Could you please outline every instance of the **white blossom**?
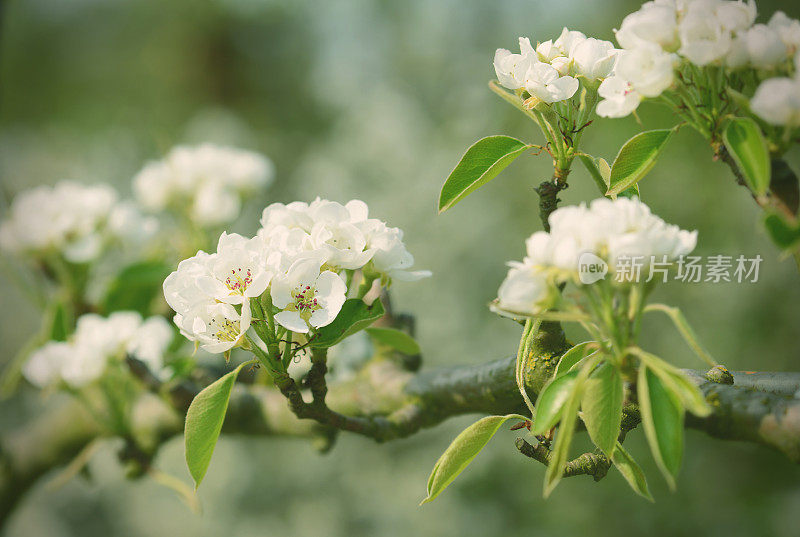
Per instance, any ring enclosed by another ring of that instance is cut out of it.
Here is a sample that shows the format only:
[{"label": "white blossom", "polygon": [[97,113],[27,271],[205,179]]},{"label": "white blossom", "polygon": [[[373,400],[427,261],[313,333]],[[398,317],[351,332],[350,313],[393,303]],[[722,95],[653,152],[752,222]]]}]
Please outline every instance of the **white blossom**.
[{"label": "white blossom", "polygon": [[317,258],[299,259],[285,272],[276,276],[271,287],[271,297],[274,305],[282,311],[274,315],[275,321],[291,331],[298,333],[307,333],[309,329],[327,326],[335,319],[346,299],[347,286],[337,274],[331,271],[321,269],[322,263]]},{"label": "white blossom", "polygon": [[247,331],[251,325],[252,319],[251,310],[249,301],[244,301],[239,312],[230,304],[217,302],[202,302],[195,305],[185,312],[176,314],[174,320],[183,335],[192,341],[196,342],[205,350],[211,353],[224,353],[242,344]]},{"label": "white blossom", "polygon": [[744,39],[747,49],[749,60],[752,67],[759,69],[767,69],[776,67],[782,63],[788,58],[787,49],[776,30],[764,24],[756,24],[744,34]]},{"label": "white blossom", "polygon": [[90,262],[100,254],[107,235],[107,220],[117,204],[117,193],[107,185],[84,185],[70,181],[61,181],[53,187],[41,186],[24,192],[16,197],[5,220],[0,226],[0,248],[11,253],[38,256],[44,256],[51,252],[62,255],[69,261],[76,263]]},{"label": "white blossom", "polygon": [[174,320],[184,337],[201,343],[209,352],[223,352],[243,343],[243,337],[251,322],[250,301],[268,293],[277,312],[271,311],[277,323],[295,332],[305,333],[329,324],[336,318],[346,298],[347,288],[344,277],[359,274],[378,283],[377,294],[393,280],[414,280],[430,275],[429,271],[412,271],[414,259],[404,245],[402,231],[370,216],[367,205],[358,199],[344,204],[318,198],[311,202],[275,203],[264,209],[261,220],[262,227],[254,238],[222,233],[215,253],[201,252],[181,263],[163,283],[164,298],[175,312]]},{"label": "white blossom", "polygon": [[525,76],[524,87],[532,96],[546,103],[551,103],[568,99],[572,97],[578,89],[579,83],[577,79],[570,76],[562,76],[552,65],[540,62],[536,62],[530,68]]},{"label": "white blossom", "polygon": [[234,304],[240,304],[248,299],[260,296],[267,288],[278,264],[279,254],[275,251],[268,260],[268,250],[259,238],[247,239],[239,234],[228,234],[223,232],[219,239],[216,253],[204,258],[205,269],[197,275],[197,286],[212,300]]},{"label": "white blossom", "polygon": [[603,79],[609,76],[613,70],[616,58],[616,50],[612,43],[608,41],[599,40],[594,38],[587,38],[576,44],[571,54],[577,74],[590,80]]},{"label": "white blossom", "polygon": [[730,49],[732,38],[731,32],[725,28],[717,16],[715,10],[717,6],[717,1],[696,0],[688,4],[687,12],[679,23],[680,48],[679,53],[693,63],[699,66],[703,66],[724,58],[728,53]]},{"label": "white blossom", "polygon": [[113,312],[108,318],[92,313],[81,316],[77,321],[74,339],[77,344],[96,351],[101,355],[105,357],[124,353],[128,343],[142,323],[141,315],[132,311]]},{"label": "white blossom", "polygon": [[607,262],[612,268],[621,256],[642,256],[645,265],[651,256],[673,259],[691,252],[696,244],[697,233],[683,230],[653,215],[648,207],[637,199],[619,198],[615,200],[600,198],[590,204],[560,208],[551,214],[549,220],[551,232],[535,232],[526,240],[526,256],[522,262],[511,262],[508,274],[498,290],[498,299],[492,304],[492,310],[500,314],[514,317],[537,315],[551,306],[557,293],[556,284],[570,280],[580,285],[577,275],[579,260],[583,254],[590,253]]},{"label": "white blossom", "polygon": [[225,186],[222,182],[214,181],[207,181],[197,189],[190,211],[190,217],[194,222],[203,227],[216,227],[235,220],[241,212],[241,201],[239,193]]},{"label": "white blossom", "polygon": [[167,320],[159,316],[153,316],[143,321],[127,343],[126,352],[145,363],[150,371],[163,379],[171,371],[165,367],[164,357],[166,350],[174,338],[174,332]]},{"label": "white blossom", "polygon": [[641,9],[626,16],[623,20],[619,29],[615,31],[617,41],[624,49],[636,49],[644,43],[654,43],[665,50],[674,52],[679,46],[677,19],[677,14],[674,6],[661,3],[648,2]]},{"label": "white blossom", "polygon": [[200,278],[209,276],[209,266],[212,259],[211,255],[200,250],[196,255],[180,262],[176,271],[172,272],[165,280],[163,284],[164,296],[169,306],[176,312],[184,312],[199,304],[213,301],[198,284]]},{"label": "white blossom", "polygon": [[392,228],[377,219],[368,219],[359,224],[365,235],[368,249],[373,252],[371,260],[373,270],[383,275],[390,280],[407,281],[415,281],[432,275],[430,271],[420,270],[414,271],[410,270],[414,263],[414,257],[407,249],[403,241],[403,232],[398,228]]},{"label": "white blossom", "polygon": [[519,37],[520,50],[520,54],[515,54],[505,49],[497,49],[494,59],[494,68],[499,82],[505,87],[512,90],[516,90],[523,87],[526,74],[530,68],[537,60],[536,54],[530,43],[529,38]]},{"label": "white blossom", "polygon": [[[588,208],[587,217],[582,223],[582,235],[588,236],[593,244],[585,244],[593,247],[584,249],[602,257],[604,253],[612,266],[618,257],[625,255],[644,256],[646,260],[651,256],[667,256],[670,260],[693,251],[696,244],[697,232],[685,231],[676,226],[667,224],[660,218],[652,214],[648,206],[637,199],[620,198],[613,200],[603,198],[593,201]],[[556,210],[551,226],[556,237],[562,226]]]},{"label": "white blossom", "polygon": [[677,59],[674,54],[664,52],[654,45],[640,47],[636,49],[619,51],[615,74],[628,81],[638,93],[645,97],[657,97],[672,84],[674,77],[674,67]]},{"label": "white blossom", "polygon": [[146,216],[141,213],[139,209],[133,202],[128,201],[124,201],[115,205],[112,209],[108,217],[108,230],[115,237],[127,243],[136,244],[143,244],[157,233],[159,227],[158,220],[151,216]]},{"label": "white blossom", "polygon": [[758,87],[750,103],[752,111],[767,122],[774,125],[796,127],[800,126],[800,79],[796,74],[795,78],[776,77],[765,80]]},{"label": "white blossom", "polygon": [[367,242],[363,232],[357,227],[357,223],[366,219],[367,213],[366,204],[358,200],[353,200],[345,206],[338,203],[325,200],[317,199],[309,205],[309,214],[315,223],[310,231],[311,241],[322,253],[326,264],[341,269],[357,269],[362,267],[369,261],[373,254],[372,250],[366,248]]},{"label": "white blossom", "polygon": [[218,353],[226,352],[243,343],[243,339],[251,323],[250,299],[258,297],[266,291],[273,275],[273,269],[279,262],[269,260],[266,247],[259,238],[247,239],[239,235],[223,233],[219,241],[217,253],[209,254],[201,251],[196,255],[181,262],[176,270],[167,277],[163,285],[165,300],[175,312],[174,321],[185,338],[199,343],[207,352]]},{"label": "white blossom", "polygon": [[746,30],[752,26],[757,16],[757,10],[755,2],[752,0],[745,2],[739,0],[737,1],[721,1],[716,4],[714,12],[719,23],[725,30],[733,32],[740,32]]},{"label": "white blossom", "polygon": [[353,200],[345,205],[318,198],[310,204],[299,202],[286,205],[275,203],[265,209],[261,219],[262,229],[259,233],[263,241],[281,251],[289,264],[299,256],[304,257],[310,252],[323,258],[323,262],[337,269],[358,269],[365,265],[372,256],[372,252],[366,249],[366,239],[356,224],[367,217],[367,206],[359,200]]},{"label": "white blossom", "polygon": [[242,196],[264,189],[271,183],[273,174],[273,166],[270,160],[257,153],[209,144],[202,144],[198,146],[176,146],[162,160],[148,163],[134,178],[134,189],[137,199],[142,206],[151,211],[163,211],[169,208],[175,208],[183,211],[198,224],[205,227],[213,227],[233,221],[240,213]]},{"label": "white blossom", "polygon": [[564,52],[558,47],[554,45],[553,40],[548,40],[538,44],[535,50],[536,50],[540,62],[550,63],[554,59],[560,56],[564,56]]},{"label": "white blossom", "polygon": [[499,288],[497,301],[490,308],[501,315],[513,317],[535,315],[542,312],[548,305],[548,300],[552,293],[550,285],[539,268],[528,265],[513,263],[506,277]]},{"label": "white blossom", "polygon": [[431,275],[426,271],[411,271],[414,260],[402,241],[403,235],[401,230],[389,227],[382,221],[368,217],[368,209],[365,203],[359,200],[352,200],[344,205],[319,198],[309,204],[296,202],[285,205],[278,203],[270,205],[264,210],[261,221],[262,228],[257,235],[269,246],[281,252],[284,269],[296,260],[309,257],[320,258],[325,266],[337,271],[344,269],[356,270],[366,266],[390,279],[405,281],[413,280]]},{"label": "white blossom", "polygon": [[773,14],[768,23],[768,27],[776,32],[778,36],[785,46],[788,56],[796,54],[800,49],[800,21],[790,18],[783,11],[778,11]]},{"label": "white blossom", "polygon": [[600,85],[598,89],[598,94],[603,100],[598,103],[596,110],[598,115],[602,117],[618,118],[630,115],[638,106],[643,97],[635,90],[630,82],[618,76],[613,76],[604,80]]},{"label": "white blossom", "polygon": [[79,389],[96,380],[101,377],[108,362],[108,357],[99,349],[86,344],[74,344],[70,346],[70,356],[68,360],[62,364],[60,372],[61,377],[66,384],[73,388]]},{"label": "white blossom", "polygon": [[62,381],[72,388],[79,389],[100,378],[104,373],[109,361],[116,360],[120,361],[129,354],[143,361],[154,374],[164,379],[170,370],[164,365],[164,356],[174,334],[166,320],[161,317],[151,317],[145,320],[136,312],[123,311],[113,313],[106,318],[93,313],[83,315],[78,319],[75,332],[68,341],[60,342],[51,341],[33,353],[22,369],[24,377],[37,387],[44,387]]},{"label": "white blossom", "polygon": [[733,37],[730,48],[724,59],[724,64],[728,67],[735,69],[748,65],[750,60],[750,55],[747,44],[746,32]]},{"label": "white blossom", "polygon": [[64,342],[59,342],[51,341],[35,351],[31,355],[22,367],[22,374],[30,383],[39,388],[43,388],[52,384],[61,378],[61,371],[65,363],[71,358],[72,352],[71,346]]},{"label": "white blossom", "polygon": [[571,30],[565,27],[559,37],[554,42],[554,47],[560,50],[564,56],[573,57],[575,48],[586,39],[586,35],[579,31]]}]

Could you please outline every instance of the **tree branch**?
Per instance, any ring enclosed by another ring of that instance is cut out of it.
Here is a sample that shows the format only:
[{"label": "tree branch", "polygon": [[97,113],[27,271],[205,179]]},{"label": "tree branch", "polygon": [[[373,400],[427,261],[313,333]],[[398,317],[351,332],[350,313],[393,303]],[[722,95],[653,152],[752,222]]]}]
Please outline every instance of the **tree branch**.
[{"label": "tree branch", "polygon": [[[611,465],[611,461],[603,454],[598,451],[591,453],[585,453],[567,463],[563,472],[563,477],[571,477],[581,475],[587,475],[592,476],[595,481],[600,481],[606,474]],[[552,456],[552,451],[542,444],[532,445],[523,439],[518,437],[515,442],[515,445],[522,454],[548,466]]]},{"label": "tree branch", "polygon": [[[451,417],[468,414],[503,414],[526,411],[515,381],[515,357],[508,357],[486,363],[411,373],[392,357],[380,356],[371,361],[351,380],[330,385],[326,400],[332,412],[373,428],[369,436],[381,441],[408,436],[424,428],[432,427]],[[700,387],[714,410],[708,418],[687,417],[686,426],[720,439],[754,442],[781,451],[794,462],[800,463],[800,400],[790,396],[800,387],[800,373],[733,373],[734,385],[728,385],[707,381],[703,371],[689,370],[689,374]],[[106,433],[76,402],[60,400],[36,419],[0,439],[0,518],[9,513],[26,489],[49,470],[65,464],[91,441]],[[309,419],[298,419],[287,404],[284,395],[273,387],[239,383],[235,387],[222,433],[264,436],[278,435],[312,438],[321,449],[329,447],[336,431]],[[147,393],[136,405],[130,440],[144,453],[153,456],[161,444],[182,432],[184,405],[202,387],[185,382],[169,391],[171,396],[159,398]],[[540,334],[531,349],[535,359],[524,377],[532,399],[550,376],[560,354],[567,345],[562,333],[551,326]],[[575,464],[585,469],[590,461],[583,461]],[[304,394],[297,388],[301,401]]]}]

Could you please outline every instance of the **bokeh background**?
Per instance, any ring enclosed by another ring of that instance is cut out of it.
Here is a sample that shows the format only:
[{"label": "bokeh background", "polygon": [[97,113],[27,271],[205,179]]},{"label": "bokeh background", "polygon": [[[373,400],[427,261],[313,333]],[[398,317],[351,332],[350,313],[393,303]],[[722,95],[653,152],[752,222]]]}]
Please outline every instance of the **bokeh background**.
[{"label": "bokeh background", "polygon": [[[468,145],[484,135],[504,133],[537,143],[540,139],[530,121],[487,91],[495,47],[514,48],[518,34],[542,41],[556,36],[564,25],[604,39],[637,2],[610,0],[544,2],[537,0],[468,1],[154,0],[29,0],[3,2],[0,38],[0,180],[5,194],[64,178],[109,183],[129,194],[131,178],[146,160],[159,157],[176,143],[211,141],[262,151],[276,162],[277,182],[234,229],[253,234],[260,208],[272,201],[362,198],[374,214],[403,229],[418,266],[434,270],[433,279],[395,286],[396,309],[415,314],[426,367],[483,362],[515,351],[519,327],[486,309],[505,273],[505,261],[523,257],[523,239],[539,227],[534,186],[550,174],[547,157],[520,159],[500,177],[440,218],[435,209],[440,184]],[[653,506],[635,496],[616,472],[598,484],[580,477],[563,482],[548,502],[541,499],[542,467],[520,457],[513,445],[514,433],[502,432],[436,502],[418,508],[433,461],[472,417],[465,417],[382,447],[364,439],[342,436],[334,451],[322,457],[305,441],[222,438],[200,494],[205,514],[193,516],[172,493],[149,480],[126,481],[110,445],[91,461],[92,480],[77,479],[54,493],[40,484],[27,496],[2,532],[6,537],[61,536],[181,536],[540,535],[753,535],[796,536],[800,530],[800,470],[779,455],[754,446],[716,441],[690,430],[678,492],[669,493],[650,458],[640,430],[630,436],[630,449],[643,465],[657,500]],[[759,211],[697,135],[684,128],[670,143],[665,155],[641,185],[643,197],[666,220],[699,231],[699,253],[764,257],[757,284],[667,284],[655,297],[683,308],[709,350],[731,369],[797,370],[800,327],[800,278],[791,260],[782,260],[759,225]],[[38,311],[4,278],[0,282],[0,362],[6,363],[38,325]],[[584,136],[585,150],[611,160],[621,144],[643,127],[631,119],[597,121]],[[680,365],[699,367],[668,323],[656,318],[645,326],[644,345]],[[0,428],[17,427],[42,407],[37,393],[0,406]],[[189,482],[180,438],[163,448],[157,465]],[[597,196],[588,174],[576,165],[564,203],[576,203]],[[673,118],[653,104],[640,108],[644,128],[672,125]],[[762,22],[777,8],[800,18],[800,3],[759,1]],[[797,171],[798,151],[788,157]]]}]

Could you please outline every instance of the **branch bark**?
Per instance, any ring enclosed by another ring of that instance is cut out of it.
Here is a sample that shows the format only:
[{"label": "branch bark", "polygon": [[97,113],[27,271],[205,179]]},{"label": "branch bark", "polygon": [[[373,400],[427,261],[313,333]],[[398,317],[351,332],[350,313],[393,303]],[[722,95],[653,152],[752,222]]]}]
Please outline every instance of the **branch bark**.
[{"label": "branch bark", "polygon": [[[369,435],[379,442],[405,437],[425,428],[432,427],[451,417],[468,414],[503,414],[526,411],[515,381],[515,356],[485,363],[412,373],[404,368],[401,361],[384,356],[374,359],[353,379],[330,386],[326,399],[332,411],[347,417],[378,424],[379,434]],[[792,396],[800,387],[800,373],[779,373],[735,372],[733,386],[707,381],[703,371],[688,370],[689,375],[700,387],[714,410],[708,418],[687,417],[686,426],[720,439],[752,442],[779,450],[795,463],[800,463],[800,400]],[[101,428],[77,403],[60,401],[55,410],[49,409],[36,420],[0,439],[0,519],[9,514],[22,495],[35,481],[54,468],[65,464],[90,442],[104,434]],[[274,387],[252,384],[236,384],[222,433],[262,436],[281,435],[314,439],[321,449],[329,447],[336,431],[309,419],[298,419],[286,403],[285,397]],[[147,393],[135,408],[131,440],[146,454],[153,456],[161,444],[182,432],[183,398],[159,398]],[[526,386],[533,399],[546,381],[566,344],[561,331],[544,330],[532,349],[535,354],[534,365],[526,373]],[[180,387],[185,398],[201,387],[184,385]],[[584,461],[575,467],[589,468]],[[310,401],[309,394],[297,392]]]}]

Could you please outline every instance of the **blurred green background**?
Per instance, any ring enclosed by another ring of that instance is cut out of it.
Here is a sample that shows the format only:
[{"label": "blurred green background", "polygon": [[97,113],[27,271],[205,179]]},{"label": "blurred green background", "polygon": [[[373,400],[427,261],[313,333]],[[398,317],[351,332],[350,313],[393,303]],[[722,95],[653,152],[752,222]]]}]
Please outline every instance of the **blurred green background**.
[{"label": "blurred green background", "polygon": [[[524,256],[524,239],[539,227],[534,187],[551,173],[546,157],[521,159],[500,177],[447,214],[436,217],[436,199],[444,178],[469,144],[482,136],[502,133],[541,143],[533,124],[486,89],[495,47],[514,48],[518,34],[540,41],[555,37],[564,25],[606,40],[636,1],[467,1],[153,0],[28,0],[3,2],[0,41],[0,180],[7,193],[65,178],[109,182],[129,194],[131,177],[147,159],[159,157],[177,142],[215,141],[262,151],[276,161],[278,181],[235,228],[253,234],[261,207],[272,201],[362,198],[374,215],[402,228],[419,267],[434,270],[434,277],[415,284],[398,284],[393,295],[398,310],[415,314],[426,367],[482,362],[515,352],[519,327],[487,311],[505,272],[504,262]],[[567,479],[547,502],[540,498],[544,468],[520,457],[513,445],[514,433],[502,432],[437,502],[418,508],[433,461],[472,417],[465,417],[383,447],[361,438],[343,436],[332,453],[321,457],[305,441],[222,438],[200,494],[206,512],[195,517],[169,491],[148,480],[125,481],[111,445],[92,460],[93,481],[77,479],[55,493],[37,485],[4,528],[6,537],[57,536],[191,536],[528,535],[754,535],[797,536],[800,507],[800,470],[779,455],[754,446],[721,442],[691,431],[678,491],[670,493],[658,474],[639,431],[630,436],[630,448],[647,472],[657,501],[653,506],[635,496],[615,472],[598,484],[583,478]],[[710,351],[731,369],[799,370],[796,341],[800,331],[800,279],[792,261],[781,260],[759,225],[759,211],[723,164],[715,163],[701,137],[684,128],[671,142],[662,160],[642,183],[642,196],[665,220],[699,231],[699,253],[765,257],[757,284],[667,284],[655,298],[682,307]],[[38,325],[38,312],[4,279],[0,283],[0,361],[6,363]],[[597,121],[583,138],[586,151],[611,159],[623,141],[643,128],[631,119]],[[646,326],[643,345],[682,366],[699,367],[667,321],[655,319]],[[2,427],[19,426],[40,407],[34,393],[2,406]],[[180,438],[163,448],[157,465],[189,482]],[[576,166],[563,202],[576,203],[597,196],[586,171]],[[652,104],[640,108],[644,128],[672,125],[673,118]],[[800,3],[759,1],[762,23],[778,8],[800,18]],[[789,159],[798,170],[797,150]]]}]

